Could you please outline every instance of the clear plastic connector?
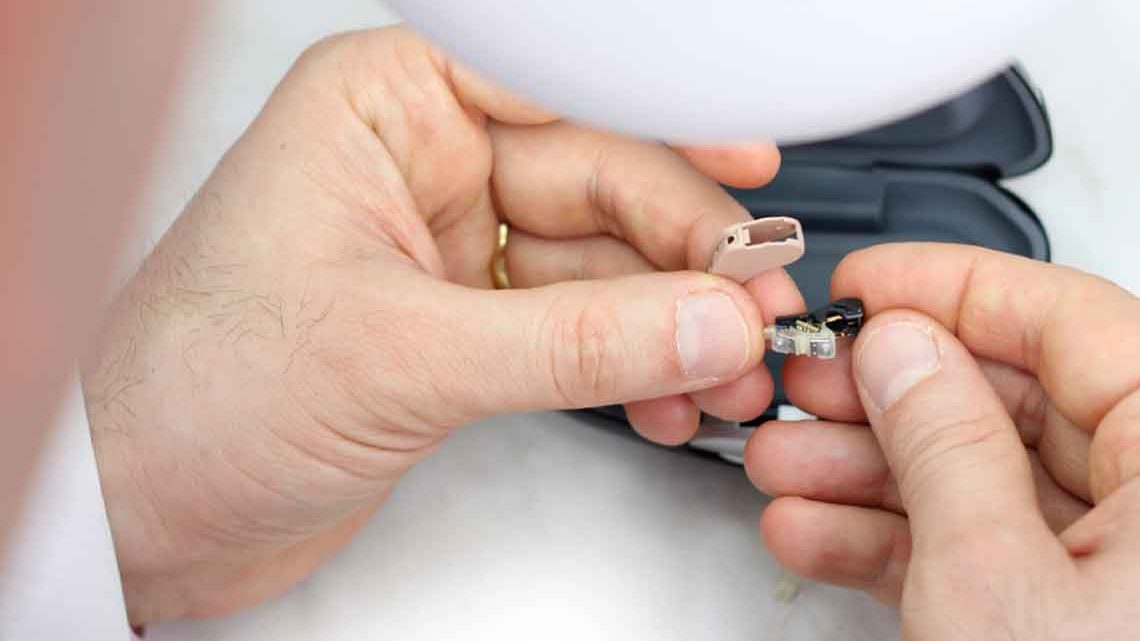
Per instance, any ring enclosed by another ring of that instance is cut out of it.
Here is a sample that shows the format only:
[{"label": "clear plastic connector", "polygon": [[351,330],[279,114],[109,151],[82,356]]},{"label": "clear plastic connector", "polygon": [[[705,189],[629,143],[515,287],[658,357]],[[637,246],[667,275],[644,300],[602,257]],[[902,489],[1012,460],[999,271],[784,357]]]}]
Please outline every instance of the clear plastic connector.
[{"label": "clear plastic connector", "polygon": [[777,318],[774,324],[766,328],[765,336],[774,352],[787,355],[806,356],[827,360],[835,358],[838,352],[837,341],[843,337],[854,337],[861,329],[864,316],[863,303],[857,299],[849,298],[836,301],[825,307],[802,314]]},{"label": "clear plastic connector", "polygon": [[825,326],[816,331],[812,331],[796,327],[783,327],[771,326],[766,329],[766,337],[770,343],[772,352],[788,355],[808,356],[821,359],[834,359],[837,352],[837,335]]}]

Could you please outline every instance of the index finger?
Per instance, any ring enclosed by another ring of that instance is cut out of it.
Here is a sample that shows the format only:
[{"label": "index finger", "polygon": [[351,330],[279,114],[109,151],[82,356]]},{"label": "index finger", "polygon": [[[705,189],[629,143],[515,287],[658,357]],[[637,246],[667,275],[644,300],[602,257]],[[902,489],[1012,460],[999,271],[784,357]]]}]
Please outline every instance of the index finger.
[{"label": "index finger", "polygon": [[929,315],[954,332],[972,353],[1035,373],[1055,407],[1074,424],[1091,433],[1113,407],[1140,388],[1140,299],[1107,280],[1076,270],[974,247],[938,244],[901,244],[879,246],[851,254],[839,265],[831,283],[833,295],[861,297],[869,314],[895,308],[913,309]]},{"label": "index finger", "polygon": [[754,188],[764,186],[774,178],[780,167],[781,159],[779,151],[775,144],[768,142],[761,142],[743,145],[714,147],[676,147],[675,149],[703,174],[721,183],[740,188]]},{"label": "index finger", "polygon": [[491,181],[496,209],[511,225],[545,238],[576,238],[605,234],[627,241],[660,270],[704,270],[724,227],[752,219],[748,211],[726,192],[717,181],[745,184],[768,180],[779,165],[779,154],[772,145],[759,145],[714,153],[708,150],[693,150],[689,160],[665,145],[594,131],[564,121],[537,126],[490,125],[494,164]]}]

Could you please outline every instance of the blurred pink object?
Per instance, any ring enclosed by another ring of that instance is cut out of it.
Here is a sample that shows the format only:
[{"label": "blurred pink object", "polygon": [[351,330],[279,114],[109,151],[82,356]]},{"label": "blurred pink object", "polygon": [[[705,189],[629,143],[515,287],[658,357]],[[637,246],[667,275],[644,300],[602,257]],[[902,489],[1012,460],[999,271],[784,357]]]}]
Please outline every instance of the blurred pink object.
[{"label": "blurred pink object", "polygon": [[4,296],[0,325],[0,417],[4,428],[4,445],[0,453],[0,557],[29,472],[74,361],[91,331],[106,292],[113,255],[143,181],[177,72],[194,5],[184,1],[148,2],[129,0],[39,2],[19,0],[0,0],[0,167],[0,290]]}]

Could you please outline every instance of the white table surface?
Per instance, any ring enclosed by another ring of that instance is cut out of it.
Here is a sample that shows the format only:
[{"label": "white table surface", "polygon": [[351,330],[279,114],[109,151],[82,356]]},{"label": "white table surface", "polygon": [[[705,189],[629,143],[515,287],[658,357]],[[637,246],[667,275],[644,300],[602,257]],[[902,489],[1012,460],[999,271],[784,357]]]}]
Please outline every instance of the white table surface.
[{"label": "white table surface", "polygon": [[[226,618],[156,626],[148,637],[155,640],[512,639],[824,639],[832,641],[897,638],[896,613],[857,593],[808,584],[791,604],[772,596],[780,572],[758,542],[755,525],[765,503],[735,468],[647,445],[558,413],[504,417],[460,430],[433,459],[414,470],[358,538],[314,576],[277,600]],[[1009,185],[1039,212],[1052,238],[1055,260],[1105,275],[1140,293],[1140,27],[1140,6],[1130,0],[1084,0],[1022,45],[1021,60],[1046,95],[1056,134],[1056,155],[1046,167]],[[385,23],[393,18],[373,0],[220,0],[201,30],[151,190],[141,207],[149,214],[146,230],[133,246],[136,257],[155,241],[258,109],[294,57],[310,42],[331,32]]]}]

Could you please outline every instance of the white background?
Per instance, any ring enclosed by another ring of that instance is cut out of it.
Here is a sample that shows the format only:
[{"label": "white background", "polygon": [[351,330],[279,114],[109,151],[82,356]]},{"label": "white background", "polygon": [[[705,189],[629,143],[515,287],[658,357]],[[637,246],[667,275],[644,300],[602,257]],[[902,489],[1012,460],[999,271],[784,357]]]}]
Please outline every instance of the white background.
[{"label": "white background", "polygon": [[[460,430],[434,458],[414,471],[360,536],[316,575],[280,599],[228,618],[157,626],[148,637],[156,640],[585,638],[886,640],[898,636],[894,612],[853,593],[810,584],[788,605],[772,598],[779,571],[758,543],[754,526],[764,504],[737,469],[645,445],[557,413],[508,417]],[[1105,275],[1140,293],[1140,65],[1140,5],[1128,0],[1083,1],[1020,45],[1020,58],[1046,95],[1056,134],[1056,157],[1044,168],[1009,185],[1039,212],[1052,238],[1055,260]],[[151,246],[251,119],[296,55],[307,45],[325,34],[387,23],[393,17],[372,0],[219,0],[200,31],[151,189],[141,206],[148,223],[132,249],[135,260]]]}]

